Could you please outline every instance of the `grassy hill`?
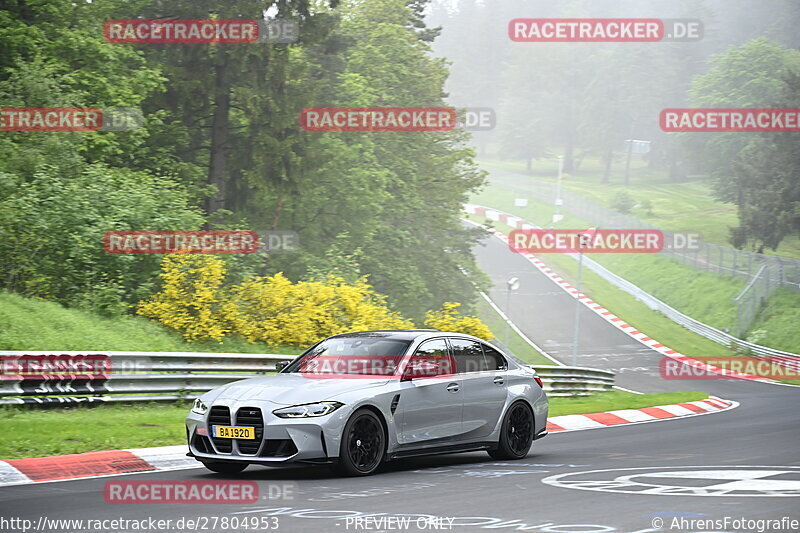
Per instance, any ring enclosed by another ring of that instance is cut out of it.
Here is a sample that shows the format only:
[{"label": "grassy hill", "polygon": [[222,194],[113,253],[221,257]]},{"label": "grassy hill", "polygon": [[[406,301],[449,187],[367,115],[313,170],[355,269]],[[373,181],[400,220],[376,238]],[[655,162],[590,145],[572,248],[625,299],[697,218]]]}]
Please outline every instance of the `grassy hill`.
[{"label": "grassy hill", "polygon": [[272,347],[262,344],[251,344],[242,339],[228,340],[217,342],[188,343],[176,333],[142,317],[131,317],[105,318],[79,310],[66,308],[56,303],[26,298],[5,292],[0,292],[0,350],[74,350],[229,352],[256,353],[300,353],[296,348]]}]

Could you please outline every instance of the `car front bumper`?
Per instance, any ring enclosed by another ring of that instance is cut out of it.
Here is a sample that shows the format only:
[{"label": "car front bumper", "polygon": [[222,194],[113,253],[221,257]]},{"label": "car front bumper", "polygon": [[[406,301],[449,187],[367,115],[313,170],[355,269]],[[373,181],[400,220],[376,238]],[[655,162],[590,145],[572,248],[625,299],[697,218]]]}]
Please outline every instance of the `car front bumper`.
[{"label": "car front bumper", "polygon": [[[186,430],[191,455],[201,461],[231,461],[270,465],[299,462],[323,463],[339,456],[339,445],[343,428],[351,412],[346,405],[327,416],[289,419],[277,417],[272,411],[286,406],[267,401],[242,401],[218,399],[209,406],[209,410],[203,415],[192,412],[186,417]],[[222,439],[213,437],[212,425],[256,426],[257,441],[242,441],[235,439]],[[239,412],[260,410],[262,424],[260,431],[252,416],[245,422],[238,422]],[[230,415],[230,423],[220,422],[219,414],[226,407]],[[210,421],[212,411],[218,415]]]}]

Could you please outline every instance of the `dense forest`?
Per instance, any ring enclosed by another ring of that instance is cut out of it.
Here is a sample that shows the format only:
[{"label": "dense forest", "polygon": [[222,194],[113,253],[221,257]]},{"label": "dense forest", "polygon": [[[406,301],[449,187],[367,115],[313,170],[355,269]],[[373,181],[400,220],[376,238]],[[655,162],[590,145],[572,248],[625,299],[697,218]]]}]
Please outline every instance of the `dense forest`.
[{"label": "dense forest", "polygon": [[[137,1],[9,0],[0,13],[0,99],[5,107],[126,107],[142,110],[144,126],[126,131],[46,132],[4,131],[0,141],[0,288],[106,314],[124,313],[158,289],[159,255],[109,255],[100,246],[104,232],[115,230],[190,230],[203,229],[296,230],[300,247],[292,253],[226,256],[226,270],[232,282],[281,272],[294,281],[320,279],[332,275],[354,282],[364,274],[395,311],[418,320],[448,300],[470,305],[480,280],[469,248],[478,236],[458,223],[461,205],[485,177],[477,168],[464,131],[412,132],[305,132],[298,123],[301,109],[312,106],[433,107],[445,105],[443,87],[448,74],[444,61],[431,57],[431,43],[437,32],[427,27],[422,17],[427,0],[271,1],[236,0],[214,5],[193,0]],[[108,42],[103,34],[105,20],[134,19],[236,19],[293,21],[300,27],[297,42],[134,44]]]},{"label": "dense forest", "polygon": [[[653,141],[647,164],[666,169],[676,183],[700,174],[713,177],[718,198],[738,205],[739,223],[729,238],[736,247],[775,248],[787,234],[800,232],[799,134],[668,134],[659,129],[659,111],[673,107],[800,107],[800,4],[792,0],[766,0],[771,9],[751,10],[755,0],[652,2],[623,1],[467,0],[232,0],[223,4],[182,0],[6,0],[0,13],[0,100],[4,107],[53,107],[132,108],[142,113],[142,126],[122,131],[0,132],[0,285],[2,289],[108,315],[126,314],[161,288],[159,255],[115,255],[104,252],[101,239],[108,230],[213,230],[296,231],[300,246],[291,253],[224,256],[229,284],[281,273],[294,283],[336,277],[356,284],[364,275],[393,311],[420,323],[427,312],[458,301],[468,310],[485,281],[470,252],[480,233],[459,223],[461,206],[485,181],[476,153],[529,161],[563,155],[567,174],[589,156],[604,161],[603,183],[610,180],[627,138]],[[528,16],[612,17],[655,16],[703,20],[704,36],[699,42],[535,44],[511,42],[506,31],[509,19]],[[403,107],[489,108],[497,114],[497,127],[486,131],[305,131],[299,121],[302,110],[309,107]],[[103,30],[106,21],[140,18],[293,21],[300,37],[284,42],[162,44],[110,42]]]}]

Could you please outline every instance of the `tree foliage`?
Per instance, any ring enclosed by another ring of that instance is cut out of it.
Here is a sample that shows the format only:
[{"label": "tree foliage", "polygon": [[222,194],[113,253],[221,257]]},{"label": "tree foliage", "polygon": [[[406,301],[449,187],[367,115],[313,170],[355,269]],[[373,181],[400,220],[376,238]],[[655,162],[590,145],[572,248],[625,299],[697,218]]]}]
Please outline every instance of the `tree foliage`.
[{"label": "tree foliage", "polygon": [[[738,47],[734,47],[715,57],[708,72],[696,77],[691,84],[690,99],[693,107],[706,108],[758,108],[769,107],[780,100],[787,87],[787,80],[800,73],[800,51],[784,48],[764,38],[759,38]],[[688,134],[683,136],[687,148],[699,163],[716,181],[716,188],[721,199],[731,202],[736,202],[740,193],[737,180],[733,176],[732,162],[742,150],[759,141],[761,133],[738,133]]]},{"label": "tree foliage", "polygon": [[[731,181],[738,192],[736,199],[739,217],[739,226],[731,229],[731,242],[738,248],[749,247],[761,252],[768,248],[776,250],[782,239],[790,234],[800,234],[800,146],[799,134],[771,133],[760,135],[750,142],[733,160]],[[800,74],[789,74],[785,79],[783,92],[775,102],[774,107],[781,108],[800,109]]]},{"label": "tree foliage", "polygon": [[[301,249],[283,255],[225,258],[228,278],[241,282],[256,275],[273,276],[283,272],[289,282],[321,282],[332,275],[354,283],[365,275],[391,309],[421,321],[425,311],[455,299],[469,306],[475,296],[474,283],[482,281],[470,251],[479,234],[460,225],[459,211],[468,194],[484,182],[462,132],[312,132],[301,130],[298,119],[302,108],[316,106],[443,106],[446,64],[432,56],[430,44],[439,31],[425,25],[426,0],[321,1],[311,0],[235,0],[210,4],[190,0],[78,1],[31,2],[11,0],[0,14],[0,100],[9,107],[139,107],[145,115],[144,127],[126,132],[0,132],[0,178],[6,186],[2,191],[0,285],[6,289],[105,312],[119,312],[157,288],[159,259],[146,256],[110,256],[102,251],[100,237],[109,230],[240,229],[297,231]],[[266,17],[299,21],[301,38],[295,43],[118,44],[103,40],[103,22],[109,19],[207,19],[262,19]]]}]

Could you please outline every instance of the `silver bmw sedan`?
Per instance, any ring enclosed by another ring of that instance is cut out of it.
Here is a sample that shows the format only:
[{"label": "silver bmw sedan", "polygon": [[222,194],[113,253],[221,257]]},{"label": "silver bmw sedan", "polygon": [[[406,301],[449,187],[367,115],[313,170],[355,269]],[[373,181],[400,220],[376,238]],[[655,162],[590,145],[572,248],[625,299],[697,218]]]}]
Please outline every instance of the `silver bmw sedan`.
[{"label": "silver bmw sedan", "polygon": [[420,455],[486,450],[495,459],[521,459],[527,455],[533,441],[546,435],[548,401],[535,370],[478,338],[469,335],[431,330],[385,330],[341,334],[322,340],[272,376],[247,379],[221,386],[197,398],[186,420],[190,454],[214,472],[239,473],[251,464],[274,466],[287,463],[329,464],[342,475],[369,475],[385,461]]}]

